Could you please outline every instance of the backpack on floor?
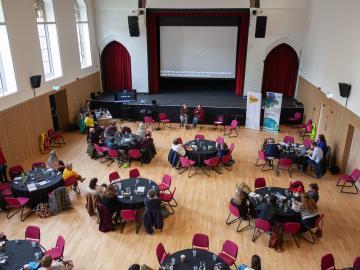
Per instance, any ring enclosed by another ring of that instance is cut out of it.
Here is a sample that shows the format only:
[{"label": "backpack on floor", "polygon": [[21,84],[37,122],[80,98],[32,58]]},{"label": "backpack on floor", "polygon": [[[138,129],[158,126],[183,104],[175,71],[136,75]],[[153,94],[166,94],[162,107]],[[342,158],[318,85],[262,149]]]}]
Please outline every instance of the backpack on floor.
[{"label": "backpack on floor", "polygon": [[40,218],[44,218],[48,217],[52,214],[50,209],[48,203],[39,203],[36,208],[36,213]]}]

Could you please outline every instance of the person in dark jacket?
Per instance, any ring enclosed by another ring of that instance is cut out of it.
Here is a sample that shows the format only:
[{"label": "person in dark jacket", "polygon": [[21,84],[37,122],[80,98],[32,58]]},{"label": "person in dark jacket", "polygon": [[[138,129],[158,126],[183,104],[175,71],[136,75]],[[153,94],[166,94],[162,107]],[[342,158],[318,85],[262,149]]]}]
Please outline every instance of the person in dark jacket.
[{"label": "person in dark jacket", "polygon": [[318,140],[316,141],[318,148],[319,146],[322,150],[325,157],[326,154],[327,148],[327,143],[324,135],[323,134],[319,134],[318,136]]},{"label": "person in dark jacket", "polygon": [[144,200],[145,207],[144,218],[144,226],[147,233],[151,234],[154,232],[154,228],[157,229],[161,229],[162,231],[163,225],[163,217],[160,210],[161,208],[161,200],[157,197],[156,192],[156,191],[152,189],[148,191],[148,196]]},{"label": "person in dark jacket", "polygon": [[309,185],[310,189],[307,193],[308,193],[311,199],[312,199],[317,203],[319,199],[319,187],[316,183],[312,183]]},{"label": "person in dark jacket", "polygon": [[114,220],[114,217],[117,217],[120,210],[120,209],[117,197],[117,192],[114,186],[114,185],[111,185],[111,184],[106,187],[104,195],[101,200],[101,202],[108,210],[110,215]]},{"label": "person in dark jacket", "polygon": [[263,203],[260,207],[260,212],[258,216],[258,218],[269,221],[269,222],[273,228],[276,224],[278,214],[278,210],[276,206],[277,198],[275,195],[271,195],[270,200],[270,204],[266,203]]},{"label": "person in dark jacket", "polygon": [[106,127],[104,131],[104,135],[105,139],[107,137],[114,137],[116,135],[117,131],[116,122],[113,122],[110,126]]},{"label": "person in dark jacket", "polygon": [[231,204],[237,207],[239,211],[241,217],[245,220],[247,220],[249,216],[254,217],[255,215],[254,207],[252,203],[249,198],[248,194],[243,191],[240,191],[240,190],[236,192],[234,197],[230,200]]},{"label": "person in dark jacket", "polygon": [[161,206],[161,200],[157,197],[156,192],[156,191],[152,189],[148,191],[148,196],[144,199],[145,209],[146,210],[160,210]]},{"label": "person in dark jacket", "polygon": [[8,182],[7,174],[6,171],[7,167],[6,160],[2,152],[1,147],[0,150],[0,182]]},{"label": "person in dark jacket", "polygon": [[280,151],[277,144],[273,143],[270,143],[266,145],[264,151],[266,157],[275,158],[279,158],[280,156]]},{"label": "person in dark jacket", "polygon": [[218,155],[221,161],[222,157],[228,154],[229,154],[230,151],[226,143],[224,143],[220,145],[218,150],[217,153],[217,157]]},{"label": "person in dark jacket", "polygon": [[204,120],[204,110],[202,106],[203,105],[198,105],[194,110],[194,117],[192,123],[195,128],[199,122],[203,122]]}]

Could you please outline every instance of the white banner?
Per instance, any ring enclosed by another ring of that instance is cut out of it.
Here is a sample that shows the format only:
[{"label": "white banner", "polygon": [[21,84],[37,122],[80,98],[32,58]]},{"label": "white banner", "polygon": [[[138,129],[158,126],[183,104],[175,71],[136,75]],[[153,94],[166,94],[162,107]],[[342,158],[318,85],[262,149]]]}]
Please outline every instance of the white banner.
[{"label": "white banner", "polygon": [[260,130],[260,124],[261,104],[261,96],[262,94],[258,92],[254,92],[248,91],[247,96],[247,100],[246,119],[246,123],[245,128]]},{"label": "white banner", "polygon": [[271,92],[267,92],[266,95],[265,106],[264,115],[263,130],[274,132],[278,132],[279,130],[279,124],[281,111],[282,103],[282,94],[278,93]]}]

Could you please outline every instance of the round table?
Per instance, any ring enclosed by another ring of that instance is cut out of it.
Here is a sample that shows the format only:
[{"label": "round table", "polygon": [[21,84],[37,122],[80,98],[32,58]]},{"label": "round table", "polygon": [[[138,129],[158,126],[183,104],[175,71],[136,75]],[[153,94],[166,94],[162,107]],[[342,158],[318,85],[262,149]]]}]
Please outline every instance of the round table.
[{"label": "round table", "polygon": [[[118,182],[114,184],[117,190],[118,194],[118,200],[122,209],[135,210],[144,208],[144,199],[146,198],[147,194],[150,189],[155,189],[156,192],[158,192],[158,185],[153,181],[148,179],[142,178],[131,178],[129,179],[125,179]],[[144,191],[140,193],[136,192],[139,187],[144,187]]]},{"label": "round table", "polygon": [[[161,265],[165,269],[172,264],[175,258],[174,270],[194,270],[194,266],[197,266],[199,270],[200,262],[204,262],[206,269],[214,269],[215,265],[217,265],[220,267],[217,269],[227,270],[225,269],[230,269],[222,259],[218,256],[210,251],[198,249],[186,249],[173,253],[166,258]],[[185,261],[181,262],[180,256],[185,254]],[[193,251],[196,250],[196,256],[194,257]],[[214,260],[215,257],[215,262]]]},{"label": "round table", "polygon": [[291,200],[300,201],[300,197],[295,197],[294,194],[289,191],[285,188],[275,187],[265,187],[254,190],[255,193],[260,195],[261,197],[256,198],[252,197],[251,200],[254,205],[256,210],[259,210],[262,204],[267,202],[265,196],[274,195],[278,197],[282,196],[286,198],[283,198],[281,208],[279,204],[279,198],[277,203],[278,211],[278,222],[299,222],[301,219],[301,215],[291,209]]},{"label": "round table", "polygon": [[6,242],[5,246],[3,251],[0,251],[0,259],[3,255],[7,257],[5,264],[0,264],[0,269],[7,270],[22,269],[22,267],[32,261],[36,261],[35,253],[39,253],[39,259],[42,255],[41,249],[38,244],[35,244],[35,247],[33,247],[31,241],[25,240],[12,240]]},{"label": "round table", "polygon": [[127,151],[131,149],[135,149],[140,148],[141,140],[141,139],[138,135],[134,134],[124,134],[118,133],[117,135],[116,133],[115,139],[116,149],[121,150]]},{"label": "round table", "polygon": [[193,140],[191,141],[190,141],[185,144],[186,154],[189,159],[195,161],[197,166],[199,167],[203,166],[204,160],[214,157],[217,155],[216,143],[215,141],[207,140]]},{"label": "round table", "polygon": [[[14,197],[25,197],[29,198],[28,207],[34,208],[40,203],[44,203],[48,201],[48,194],[59,187],[63,186],[62,175],[60,171],[49,169],[36,169],[26,173],[23,177],[21,176],[15,178],[11,185],[11,189]],[[36,190],[30,192],[28,188],[27,184],[35,184]]]}]

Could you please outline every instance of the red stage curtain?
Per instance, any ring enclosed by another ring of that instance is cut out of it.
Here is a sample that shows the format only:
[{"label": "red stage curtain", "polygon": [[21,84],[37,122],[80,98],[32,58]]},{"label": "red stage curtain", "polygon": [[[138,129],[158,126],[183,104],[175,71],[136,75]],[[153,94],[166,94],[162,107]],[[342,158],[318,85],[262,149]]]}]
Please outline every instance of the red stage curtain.
[{"label": "red stage curtain", "polygon": [[284,96],[293,97],[295,91],[297,76],[298,72],[299,62],[297,54],[294,49],[287,44],[283,43],[274,48],[267,56],[264,63],[264,64],[262,91],[264,95],[266,91],[267,92],[272,92],[283,93]]},{"label": "red stage curtain", "polygon": [[156,12],[148,10],[147,15],[147,28],[149,69],[149,93],[154,94],[158,93],[159,87],[160,66],[159,65],[159,35],[158,31],[159,27],[158,22],[158,17],[163,16],[171,17],[176,16],[213,16],[219,17],[234,16],[239,17],[239,29],[237,53],[236,74],[236,95],[243,95],[245,72],[248,40],[249,20],[249,10],[241,12],[218,13],[208,12]]},{"label": "red stage curtain", "polygon": [[117,42],[113,41],[106,46],[103,51],[101,56],[102,74],[104,82],[105,91],[111,92],[119,90],[132,89],[131,64],[131,59],[129,54],[127,50],[124,46]]}]

